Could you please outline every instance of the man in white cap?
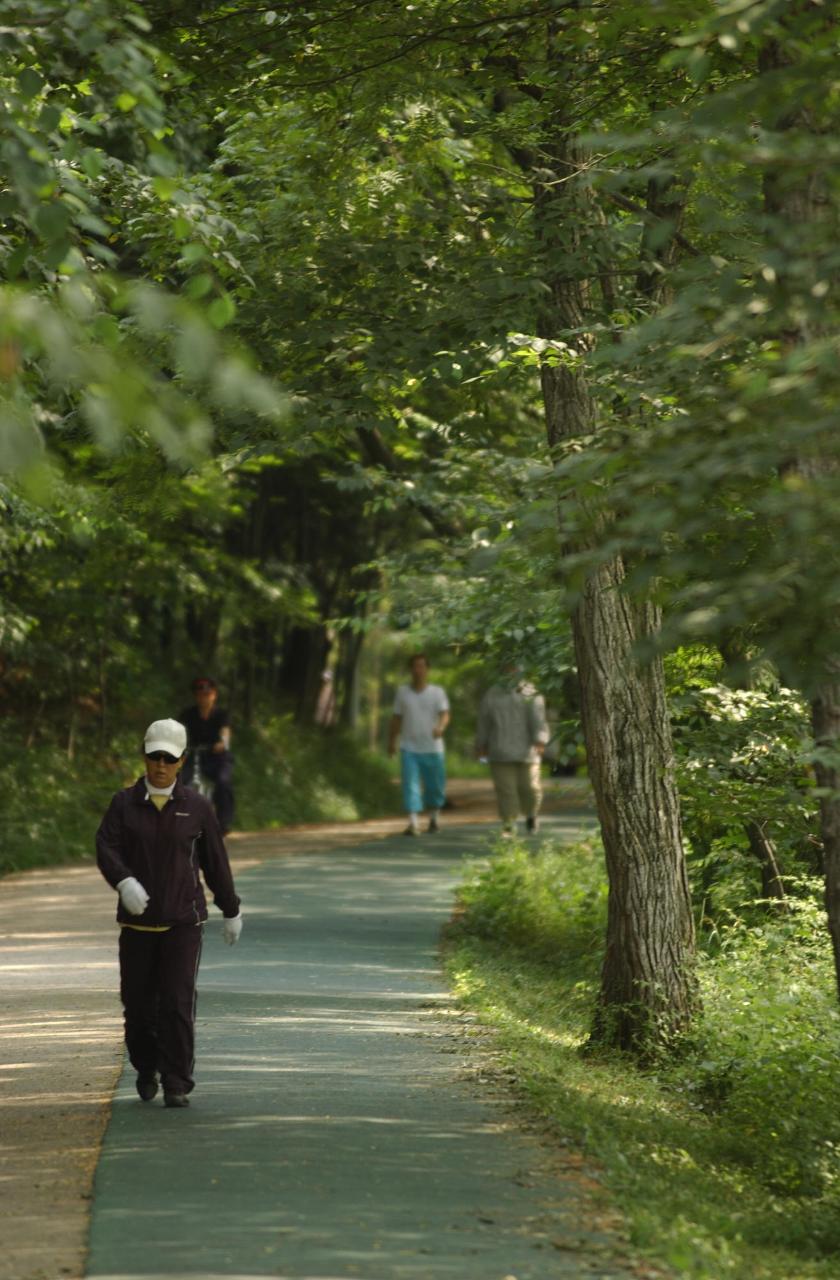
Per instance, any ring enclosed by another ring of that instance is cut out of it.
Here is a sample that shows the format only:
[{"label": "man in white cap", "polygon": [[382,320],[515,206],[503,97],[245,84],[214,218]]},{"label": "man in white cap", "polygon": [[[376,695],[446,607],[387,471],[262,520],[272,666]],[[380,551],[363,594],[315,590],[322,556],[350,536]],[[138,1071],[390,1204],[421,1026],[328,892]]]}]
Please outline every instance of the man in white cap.
[{"label": "man in white cap", "polygon": [[154,1099],[162,1082],[166,1107],[187,1107],[193,1082],[196,981],[207,909],[199,871],[222,911],[224,940],[232,946],[241,934],[242,919],[225,846],[212,803],[178,781],[187,743],[186,729],[177,720],[165,719],[150,724],[144,739],[145,777],[114,795],[96,836],[97,862],[104,877],[118,893],[117,921],[120,925],[120,992],[125,1014],[125,1041],[130,1060],[137,1073],[136,1088],[143,1102]]}]

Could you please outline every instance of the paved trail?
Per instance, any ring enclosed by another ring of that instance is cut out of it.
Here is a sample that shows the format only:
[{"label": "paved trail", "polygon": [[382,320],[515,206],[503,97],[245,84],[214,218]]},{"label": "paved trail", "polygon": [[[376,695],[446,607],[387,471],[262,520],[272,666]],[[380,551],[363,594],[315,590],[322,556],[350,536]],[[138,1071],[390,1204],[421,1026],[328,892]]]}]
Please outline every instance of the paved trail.
[{"label": "paved trail", "polygon": [[[97,1278],[213,1276],[360,1277],[364,1280],[534,1280],[627,1274],[603,1261],[608,1239],[580,1232],[578,1199],[555,1177],[540,1143],[511,1125],[503,1108],[458,1078],[458,1060],[437,1009],[447,1000],[436,958],[439,930],[448,913],[461,858],[485,843],[487,832],[476,826],[416,841],[395,837],[357,848],[256,867],[239,877],[248,923],[241,947],[229,952],[210,929],[201,982],[198,1086],[189,1112],[138,1103],[128,1070],[121,1081],[97,1171],[88,1276]],[[581,818],[553,819],[569,830]]]}]

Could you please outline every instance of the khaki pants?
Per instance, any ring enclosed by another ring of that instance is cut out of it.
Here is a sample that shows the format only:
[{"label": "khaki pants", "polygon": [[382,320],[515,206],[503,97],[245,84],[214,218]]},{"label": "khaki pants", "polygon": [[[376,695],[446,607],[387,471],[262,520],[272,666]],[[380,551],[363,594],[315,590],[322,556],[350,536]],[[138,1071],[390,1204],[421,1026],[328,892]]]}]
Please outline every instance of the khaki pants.
[{"label": "khaki pants", "polygon": [[496,793],[497,804],[500,816],[504,822],[514,821],[519,814],[528,817],[537,817],[541,803],[542,795],[540,760],[532,762],[489,762]]}]

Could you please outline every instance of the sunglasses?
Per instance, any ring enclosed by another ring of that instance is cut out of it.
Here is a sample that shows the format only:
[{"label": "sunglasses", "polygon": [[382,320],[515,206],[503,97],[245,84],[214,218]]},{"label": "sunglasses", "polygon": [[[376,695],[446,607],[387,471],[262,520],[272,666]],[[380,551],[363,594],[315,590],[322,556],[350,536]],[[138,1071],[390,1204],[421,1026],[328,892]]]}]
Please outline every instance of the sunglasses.
[{"label": "sunglasses", "polygon": [[178,762],[180,758],[163,751],[152,753],[145,753],[147,760],[157,763],[165,763],[170,765]]}]

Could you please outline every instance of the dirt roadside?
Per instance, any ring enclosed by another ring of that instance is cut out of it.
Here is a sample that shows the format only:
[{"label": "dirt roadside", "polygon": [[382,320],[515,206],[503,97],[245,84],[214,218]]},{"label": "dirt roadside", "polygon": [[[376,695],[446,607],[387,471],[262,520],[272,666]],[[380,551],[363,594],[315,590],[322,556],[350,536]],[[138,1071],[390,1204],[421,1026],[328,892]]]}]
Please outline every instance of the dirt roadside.
[{"label": "dirt roadside", "polygon": [[[83,1275],[93,1177],[115,1085],[123,1062],[113,897],[92,864],[23,873],[0,880],[0,971],[3,979],[0,1009],[0,1196],[4,1208],[3,1249],[0,1253],[0,1280],[78,1280]],[[342,848],[395,834],[405,821],[395,818],[347,824],[308,824],[272,832],[231,835],[229,847],[235,872],[274,857],[296,856],[328,847]],[[491,788],[483,780],[451,784],[452,809],[445,821],[454,825],[495,819]]]}]

